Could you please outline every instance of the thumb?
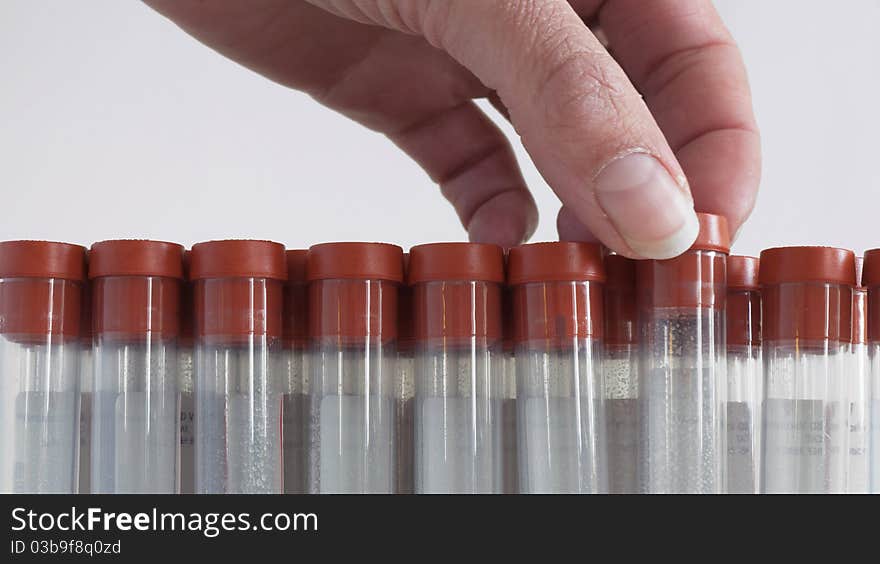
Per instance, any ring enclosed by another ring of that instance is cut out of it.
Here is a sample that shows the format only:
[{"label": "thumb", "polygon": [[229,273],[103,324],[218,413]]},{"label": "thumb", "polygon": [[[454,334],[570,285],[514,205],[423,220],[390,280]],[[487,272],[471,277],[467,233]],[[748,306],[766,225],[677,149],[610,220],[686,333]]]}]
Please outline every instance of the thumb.
[{"label": "thumb", "polygon": [[423,10],[421,32],[433,44],[444,49],[499,95],[536,166],[564,205],[587,229],[611,249],[634,258],[664,259],[679,255],[693,244],[699,229],[691,195],[682,170],[664,136],[641,97],[622,70],[565,0],[519,0],[515,2],[477,2],[453,0],[429,4],[432,9]]}]

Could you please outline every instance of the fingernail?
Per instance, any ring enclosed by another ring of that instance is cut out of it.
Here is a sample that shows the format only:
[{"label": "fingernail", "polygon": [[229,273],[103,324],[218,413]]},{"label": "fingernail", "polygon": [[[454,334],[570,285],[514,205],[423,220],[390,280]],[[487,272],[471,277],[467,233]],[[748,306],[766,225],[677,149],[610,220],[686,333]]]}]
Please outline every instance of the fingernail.
[{"label": "fingernail", "polygon": [[692,204],[664,166],[655,157],[645,153],[632,153],[613,160],[602,169],[595,181],[595,193],[599,204],[613,225],[635,253],[645,258],[656,259],[665,259],[677,256],[689,249],[696,239],[699,231],[699,223]]}]

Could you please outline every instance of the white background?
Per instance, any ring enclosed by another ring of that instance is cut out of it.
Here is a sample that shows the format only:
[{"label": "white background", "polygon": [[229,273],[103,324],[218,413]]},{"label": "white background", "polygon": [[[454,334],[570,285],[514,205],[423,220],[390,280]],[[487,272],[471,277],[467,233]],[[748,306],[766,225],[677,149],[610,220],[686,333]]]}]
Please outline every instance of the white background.
[{"label": "white background", "polygon": [[[331,240],[383,240],[407,246],[422,242],[463,239],[465,235],[454,213],[424,173],[382,137],[215,54],[136,1],[0,0],[0,225],[0,239],[41,238],[86,243],[107,238],[149,237],[191,243],[211,238],[252,237],[275,239],[293,248]],[[734,251],[753,254],[766,247],[787,244],[826,244],[862,250],[880,246],[880,96],[880,0],[717,0],[717,4],[745,53],[764,142],[764,180],[757,208]],[[517,143],[518,155],[541,211],[541,224],[533,240],[554,240],[558,202]]]}]

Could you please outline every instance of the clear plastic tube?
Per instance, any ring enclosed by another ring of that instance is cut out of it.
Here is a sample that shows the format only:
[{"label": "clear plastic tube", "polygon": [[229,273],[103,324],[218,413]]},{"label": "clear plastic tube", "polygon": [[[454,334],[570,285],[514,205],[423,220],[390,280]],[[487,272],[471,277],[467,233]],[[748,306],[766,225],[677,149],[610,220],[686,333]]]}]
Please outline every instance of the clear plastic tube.
[{"label": "clear plastic tube", "polygon": [[502,493],[511,494],[519,493],[518,449],[517,424],[518,417],[517,410],[517,387],[516,354],[512,345],[509,350],[504,350],[502,373],[501,394],[502,462]]},{"label": "clear plastic tube", "polygon": [[722,411],[723,422],[722,427],[726,441],[723,468],[728,493],[753,494],[760,492],[760,440],[763,385],[763,369],[761,351],[761,298],[758,274],[759,260],[753,257],[731,256],[728,260],[728,288],[726,312],[727,330],[727,368],[726,399]]},{"label": "clear plastic tube", "polygon": [[81,289],[83,274],[84,248],[57,243],[19,241],[0,244],[0,392],[0,493],[76,493],[78,486],[79,377],[81,346],[79,337]]},{"label": "clear plastic tube", "polygon": [[849,428],[847,422],[847,382],[851,369],[851,346],[853,295],[855,280],[854,256],[850,251],[820,247],[793,247],[765,250],[761,256],[761,272],[763,313],[764,400],[763,411],[761,490],[766,493],[846,493]]},{"label": "clear plastic tube", "polygon": [[849,344],[832,342],[811,344],[771,342],[765,346],[765,386],[762,470],[762,490],[766,493],[844,493],[847,457],[846,398],[846,380],[842,376],[847,371],[849,358]]},{"label": "clear plastic tube", "polygon": [[847,422],[849,431],[848,442],[848,454],[846,484],[848,493],[864,494],[869,492],[870,466],[870,410],[871,384],[869,370],[868,348],[866,343],[867,289],[857,287],[853,296],[853,336],[849,364],[850,369],[845,377],[848,386],[847,393],[848,403]]},{"label": "clear plastic tube", "polygon": [[638,492],[638,448],[640,423],[638,393],[639,387],[638,366],[639,362],[638,331],[638,316],[635,261],[619,255],[607,255],[604,261],[607,278],[604,288],[604,315],[605,321],[603,366],[608,460],[609,492],[615,494],[629,494]]},{"label": "clear plastic tube", "polygon": [[89,274],[93,299],[94,353],[94,375],[92,401],[91,487],[93,493],[177,493],[179,472],[179,404],[177,343],[180,331],[181,280],[183,275],[183,247],[172,243],[138,240],[112,240],[93,244],[89,256]]},{"label": "clear plastic tube", "polygon": [[287,372],[286,385],[284,392],[283,415],[284,491],[289,494],[299,494],[308,493],[308,426],[310,414],[311,399],[310,395],[309,356],[307,349],[300,345],[288,346],[284,352]]},{"label": "clear plastic tube", "polygon": [[700,234],[694,248],[677,258],[664,261],[642,261],[638,264],[639,312],[641,355],[639,379],[640,417],[640,491],[648,493],[721,493],[724,489],[721,466],[725,437],[721,432],[721,410],[726,390],[726,327],[724,311],[726,299],[726,249],[729,244],[726,223],[717,216],[698,214],[701,222]]},{"label": "clear plastic tube", "polygon": [[602,285],[606,280],[602,251],[598,245],[570,242],[527,244],[510,250],[508,266],[508,281],[513,293],[514,335],[516,346],[519,471],[520,492],[525,493],[603,493],[608,491],[608,458],[606,443],[605,389],[602,368],[602,338],[605,326]]},{"label": "clear plastic tube", "polygon": [[501,283],[504,278],[502,250],[492,245],[442,243],[415,247],[410,251],[410,280],[414,285],[414,312],[417,338],[415,437],[415,489],[417,493],[470,494],[503,493],[503,455],[502,400],[503,367],[501,303]]},{"label": "clear plastic tube", "polygon": [[871,382],[870,427],[869,456],[870,460],[870,491],[875,494],[880,494],[880,343],[872,342],[870,346],[870,354],[871,366],[870,370]]},{"label": "clear plastic tube", "polygon": [[195,494],[195,407],[194,384],[194,359],[192,341],[182,343],[178,350],[178,369],[180,401],[179,462],[179,490],[181,494]]},{"label": "clear plastic tube", "polygon": [[308,343],[308,288],[305,275],[308,250],[286,250],[288,277],[284,290],[284,327],[286,382],[283,404],[283,447],[284,491],[289,494],[308,494],[308,428],[311,406]]},{"label": "clear plastic tube", "polygon": [[[309,255],[309,318],[312,362],[309,471],[310,492],[346,494],[365,493],[393,493],[396,489],[396,436],[397,406],[394,387],[397,364],[396,335],[398,286],[402,276],[402,254],[399,248],[391,245],[359,243],[340,243],[312,246]],[[341,270],[351,278],[337,278]]]},{"label": "clear plastic tube", "polygon": [[415,398],[415,355],[411,344],[406,346],[402,344],[399,352],[397,370],[395,375],[394,392],[396,404],[396,419],[395,432],[397,445],[396,462],[396,493],[407,494],[414,494],[414,420]]},{"label": "clear plastic tube", "polygon": [[727,489],[729,493],[753,494],[760,492],[760,448],[761,412],[763,389],[763,367],[760,347],[748,345],[729,345],[727,351],[727,399],[723,413],[726,436],[726,462],[725,466]]},{"label": "clear plastic tube", "polygon": [[218,241],[194,245],[192,252],[191,276],[194,280],[196,324],[195,373],[196,493],[237,493],[266,494],[283,492],[282,446],[282,404],[285,385],[282,343],[282,282],[287,275],[283,246],[265,241]]},{"label": "clear plastic tube", "polygon": [[609,493],[618,494],[629,494],[638,492],[637,470],[638,466],[639,400],[638,355],[638,346],[634,344],[620,344],[606,347],[603,362],[607,443],[608,459]]},{"label": "clear plastic tube", "polygon": [[173,341],[163,342],[147,338],[142,342],[121,342],[98,335],[95,351],[95,373],[92,418],[92,476],[91,485],[93,493],[178,493],[179,414],[176,345]]}]

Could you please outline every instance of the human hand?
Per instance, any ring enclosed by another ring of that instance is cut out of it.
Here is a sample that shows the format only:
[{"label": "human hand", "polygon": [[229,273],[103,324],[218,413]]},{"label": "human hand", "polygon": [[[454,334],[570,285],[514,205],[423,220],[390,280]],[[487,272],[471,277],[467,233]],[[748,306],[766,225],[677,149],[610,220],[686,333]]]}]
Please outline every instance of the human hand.
[{"label": "human hand", "polygon": [[[518,167],[509,141],[472,100],[486,97],[510,119],[539,171],[564,204],[557,221],[560,239],[598,239],[614,250],[634,258],[668,258],[682,253],[694,241],[698,228],[693,209],[726,215],[735,234],[753,208],[760,175],[760,146],[745,70],[735,44],[709,0],[263,0],[244,2],[233,0],[146,0],[152,7],[219,52],[277,82],[308,93],[319,102],[387,136],[424,168],[455,208],[471,240],[513,246],[529,238],[537,224],[537,208]],[[608,41],[613,57],[585,22],[597,23]]]}]

